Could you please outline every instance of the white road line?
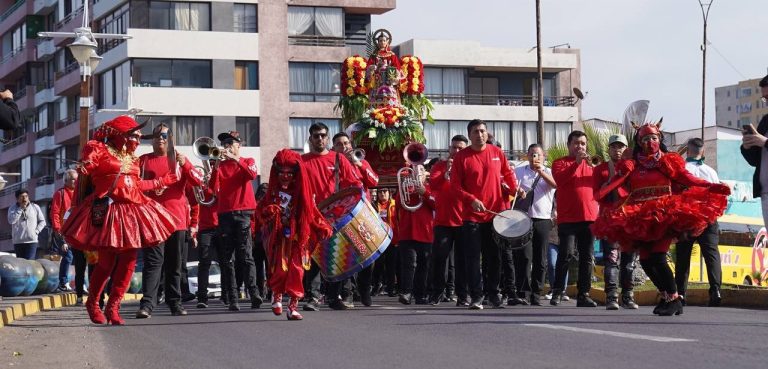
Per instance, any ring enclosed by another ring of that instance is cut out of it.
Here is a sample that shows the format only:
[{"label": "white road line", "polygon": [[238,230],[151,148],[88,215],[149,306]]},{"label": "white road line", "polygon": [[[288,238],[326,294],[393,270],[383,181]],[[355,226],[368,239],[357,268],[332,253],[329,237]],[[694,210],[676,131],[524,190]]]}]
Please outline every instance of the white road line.
[{"label": "white road line", "polygon": [[545,328],[559,330],[563,330],[575,332],[588,333],[633,339],[653,341],[656,342],[696,342],[699,340],[691,339],[645,335],[629,333],[582,328],[573,327],[548,324],[524,324],[525,326]]},{"label": "white road line", "polygon": [[400,307],[385,306],[381,306],[380,309],[387,310],[404,310],[404,308]]}]

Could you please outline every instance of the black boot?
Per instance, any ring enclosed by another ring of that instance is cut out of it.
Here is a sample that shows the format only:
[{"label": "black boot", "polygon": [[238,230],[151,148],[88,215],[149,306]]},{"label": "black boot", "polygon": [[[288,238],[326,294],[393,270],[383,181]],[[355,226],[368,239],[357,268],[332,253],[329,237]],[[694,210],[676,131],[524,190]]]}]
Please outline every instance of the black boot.
[{"label": "black boot", "polygon": [[579,294],[577,297],[577,307],[597,307],[597,303],[591,299],[588,293],[583,293],[585,294]]},{"label": "black boot", "polygon": [[719,289],[717,289],[709,292],[709,299],[708,306],[711,307],[719,307],[721,304],[721,294]]},{"label": "black boot", "polygon": [[628,309],[637,309],[639,308],[638,304],[634,301],[633,292],[631,291],[624,291],[622,294],[621,305],[623,308]]},{"label": "black boot", "polygon": [[667,316],[678,315],[682,314],[683,310],[682,304],[679,297],[673,300],[668,302],[658,309],[658,316]]},{"label": "black boot", "polygon": [[612,295],[606,297],[606,310],[619,310],[618,296]]}]

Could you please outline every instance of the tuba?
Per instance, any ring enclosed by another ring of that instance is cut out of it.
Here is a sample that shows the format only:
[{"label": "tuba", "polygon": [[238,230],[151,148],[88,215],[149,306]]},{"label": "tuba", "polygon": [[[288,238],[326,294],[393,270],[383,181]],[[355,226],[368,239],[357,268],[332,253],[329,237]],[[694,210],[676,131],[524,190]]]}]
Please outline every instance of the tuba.
[{"label": "tuba", "polygon": [[212,168],[209,161],[214,160],[221,161],[223,158],[221,148],[215,146],[215,143],[213,139],[208,137],[200,137],[193,142],[194,155],[202,161],[202,167],[195,166],[203,172],[203,187],[197,186],[193,187],[195,197],[199,204],[206,206],[211,206],[216,200],[215,194],[210,200],[206,201],[204,188],[207,188],[211,177]]},{"label": "tuba", "polygon": [[408,166],[401,168],[397,173],[397,178],[401,204],[404,209],[413,212],[420,208],[423,204],[423,199],[417,193],[417,188],[423,186],[421,178],[424,169],[422,164],[426,162],[428,155],[428,151],[425,145],[418,143],[410,143],[404,148],[403,153],[404,158]]}]

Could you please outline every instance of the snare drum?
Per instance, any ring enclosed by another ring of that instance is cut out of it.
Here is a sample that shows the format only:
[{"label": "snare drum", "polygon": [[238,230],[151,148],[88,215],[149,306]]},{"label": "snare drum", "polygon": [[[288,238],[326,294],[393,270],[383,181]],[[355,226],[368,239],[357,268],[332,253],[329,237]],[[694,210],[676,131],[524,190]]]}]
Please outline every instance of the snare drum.
[{"label": "snare drum", "polygon": [[332,226],[335,232],[330,239],[316,247],[311,256],[318,265],[323,276],[331,282],[344,280],[373,263],[386,249],[389,245],[392,237],[392,231],[388,225],[380,219],[378,213],[367,200],[362,189],[353,187],[340,191],[319,204],[319,210]]},{"label": "snare drum", "polygon": [[500,213],[493,218],[493,239],[499,247],[506,249],[518,249],[523,247],[532,240],[532,219],[525,213],[518,210],[507,210]]}]

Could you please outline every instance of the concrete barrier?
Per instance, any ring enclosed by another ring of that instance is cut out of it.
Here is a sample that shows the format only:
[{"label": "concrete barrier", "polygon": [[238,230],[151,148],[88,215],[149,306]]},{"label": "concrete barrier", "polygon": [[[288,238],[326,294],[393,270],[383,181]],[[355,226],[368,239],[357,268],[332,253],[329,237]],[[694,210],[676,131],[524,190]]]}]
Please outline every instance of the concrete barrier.
[{"label": "concrete barrier", "polygon": [[[73,291],[69,293],[61,293],[20,297],[7,297],[0,301],[0,328],[10,324],[23,317],[32,315],[42,311],[57,309],[66,306],[72,306],[76,304],[77,297]],[[142,294],[125,294],[123,301],[133,301],[141,299]]]}]

